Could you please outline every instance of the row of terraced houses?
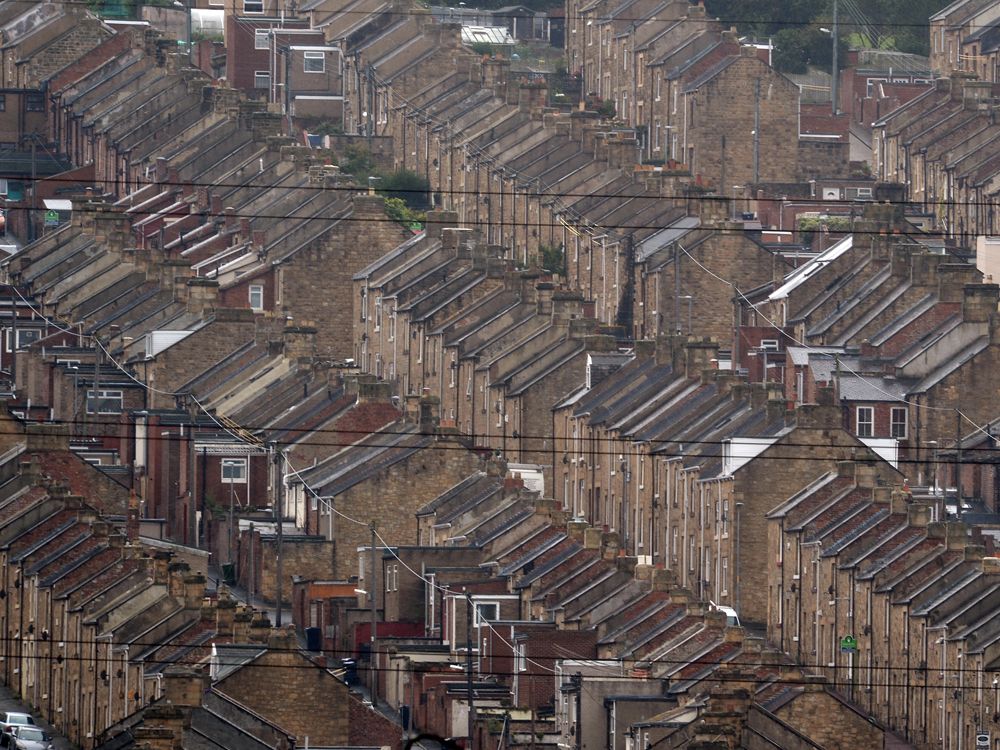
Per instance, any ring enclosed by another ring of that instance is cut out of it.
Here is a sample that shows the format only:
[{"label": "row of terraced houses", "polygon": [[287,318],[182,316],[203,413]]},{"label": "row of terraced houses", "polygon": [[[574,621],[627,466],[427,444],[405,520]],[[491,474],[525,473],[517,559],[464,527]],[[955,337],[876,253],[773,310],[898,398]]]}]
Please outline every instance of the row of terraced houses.
[{"label": "row of terraced houses", "polygon": [[[792,80],[770,67],[767,46],[746,44],[694,2],[571,2],[565,10],[567,66],[581,87],[578,105],[562,105],[551,81],[502,56],[474,53],[461,24],[415,6],[322,0],[294,9],[249,2],[225,8],[224,56],[209,42],[180,45],[156,24],[105,21],[71,5],[0,3],[0,20],[28,117],[6,151],[9,230],[22,241],[3,262],[0,368],[8,395],[0,447],[1,679],[82,748],[399,746],[407,730],[463,737],[474,747],[925,748],[1000,747],[998,598],[1000,501],[994,454],[1000,346],[1000,288],[992,279],[992,68],[963,66],[954,45],[988,55],[996,3],[958,0],[933,18],[929,71],[869,87],[880,57],[856,54],[838,115],[825,121]],[[383,170],[405,169],[425,177],[432,206],[419,228],[393,217],[376,185],[342,168],[363,151]],[[238,599],[270,601],[274,621]],[[333,135],[309,136],[321,120]]]}]

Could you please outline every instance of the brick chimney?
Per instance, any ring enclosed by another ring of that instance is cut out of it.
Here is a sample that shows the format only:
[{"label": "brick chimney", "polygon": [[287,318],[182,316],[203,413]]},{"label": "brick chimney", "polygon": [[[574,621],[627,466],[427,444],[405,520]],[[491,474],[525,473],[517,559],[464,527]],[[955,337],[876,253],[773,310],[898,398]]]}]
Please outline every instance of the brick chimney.
[{"label": "brick chimney", "polygon": [[938,283],[938,296],[941,302],[961,302],[964,297],[964,285],[982,282],[982,273],[973,266],[963,263],[942,263],[937,267]]},{"label": "brick chimney", "polygon": [[27,452],[51,451],[69,451],[70,425],[64,424],[28,424],[24,426],[27,439]]},{"label": "brick chimney", "polygon": [[583,305],[583,296],[579,292],[571,291],[561,291],[553,291],[552,298],[552,317],[554,322],[566,324],[571,320],[581,317]]},{"label": "brick chimney", "polygon": [[294,362],[311,363],[316,354],[316,336],[318,331],[316,327],[311,325],[293,325],[284,327],[282,335],[284,356]]},{"label": "brick chimney", "polygon": [[993,314],[997,313],[998,301],[1000,297],[1000,287],[996,284],[967,284],[964,288],[962,313],[964,322],[971,323],[988,322]]},{"label": "brick chimney", "polygon": [[458,224],[458,215],[456,211],[443,210],[427,211],[425,226],[427,239],[442,239],[442,230],[446,227],[456,228]]},{"label": "brick chimney", "polygon": [[203,314],[207,311],[213,309],[218,305],[219,293],[219,285],[217,281],[200,277],[193,277],[185,281],[187,310],[194,314]]},{"label": "brick chimney", "polygon": [[521,112],[539,114],[547,105],[548,89],[544,81],[534,81],[520,84],[518,92],[518,107]]},{"label": "brick chimney", "polygon": [[135,545],[139,543],[140,529],[140,511],[138,498],[134,489],[131,489],[127,509],[126,534],[129,544]]},{"label": "brick chimney", "polygon": [[719,343],[713,339],[705,338],[701,340],[689,340],[684,344],[685,360],[685,376],[689,378],[700,378],[703,370],[714,368],[711,359],[718,359]]},{"label": "brick chimney", "polygon": [[536,308],[538,315],[543,316],[551,315],[553,310],[553,298],[555,286],[550,282],[541,282],[536,285]]},{"label": "brick chimney", "polygon": [[419,404],[419,429],[422,434],[432,434],[436,432],[440,422],[440,400],[438,397],[431,395],[425,393],[420,399]]}]

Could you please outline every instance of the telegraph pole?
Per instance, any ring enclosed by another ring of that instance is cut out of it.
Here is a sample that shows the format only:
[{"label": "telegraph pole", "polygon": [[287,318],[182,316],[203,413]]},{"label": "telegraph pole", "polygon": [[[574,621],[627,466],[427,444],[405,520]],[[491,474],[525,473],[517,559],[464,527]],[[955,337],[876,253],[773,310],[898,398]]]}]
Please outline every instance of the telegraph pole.
[{"label": "telegraph pole", "polygon": [[376,548],[377,536],[375,524],[371,522],[370,526],[371,536],[371,574],[370,579],[367,583],[368,591],[368,599],[370,610],[370,650],[369,657],[370,679],[370,692],[373,706],[377,706],[377,674],[375,662],[376,656],[376,629],[377,625],[375,589],[376,581]]},{"label": "telegraph pole", "polygon": [[279,449],[275,451],[275,510],[277,525],[276,598],[276,619],[275,626],[280,628],[282,624],[283,578],[283,561],[282,557],[283,531],[283,491],[282,460],[284,456],[284,451]]},{"label": "telegraph pole", "polygon": [[836,116],[839,110],[839,83],[838,79],[839,53],[838,47],[839,27],[838,0],[833,0],[832,48],[832,70],[831,93],[832,97],[831,106],[833,115]]},{"label": "telegraph pole", "polygon": [[474,699],[472,645],[473,603],[472,596],[466,592],[467,610],[466,615],[467,645],[466,663],[468,702],[468,710],[467,723],[468,743],[467,750],[473,750],[474,736]]}]

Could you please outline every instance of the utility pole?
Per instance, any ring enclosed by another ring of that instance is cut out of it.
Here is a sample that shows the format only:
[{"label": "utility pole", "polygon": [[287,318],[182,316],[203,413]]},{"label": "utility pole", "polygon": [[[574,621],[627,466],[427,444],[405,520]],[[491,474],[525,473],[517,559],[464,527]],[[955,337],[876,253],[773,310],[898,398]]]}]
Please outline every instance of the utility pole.
[{"label": "utility pole", "polygon": [[570,678],[575,694],[575,704],[576,708],[575,717],[575,746],[576,750],[582,750],[582,688],[583,678],[581,672],[577,672]]},{"label": "utility pole", "polygon": [[[961,437],[961,424],[962,416],[960,411],[956,409],[956,427],[955,425],[956,447],[955,484],[957,497],[956,498],[956,515],[961,518],[963,489],[962,482],[962,471],[963,455]],[[942,505],[942,514],[941,521],[945,520],[947,510],[946,499]]]},{"label": "utility pole", "polygon": [[471,595],[466,592],[467,609],[466,618],[467,641],[466,668],[468,700],[468,712],[467,721],[468,745],[466,750],[473,750],[474,736],[474,698],[472,646],[473,602]]},{"label": "utility pole", "polygon": [[[96,425],[100,422],[101,406],[100,390],[101,366],[103,351],[102,343],[98,334],[95,333],[95,341],[96,345],[94,354],[95,358],[95,366],[93,382],[93,396],[94,412],[95,416],[94,421]],[[85,438],[90,436],[89,429],[85,434]],[[85,403],[89,406],[89,399],[85,399]]]},{"label": "utility pole", "polygon": [[31,199],[29,203],[27,230],[28,241],[30,242],[36,239],[33,222],[37,205],[36,196],[37,198],[37,151],[36,136],[32,134],[30,151],[31,155]]},{"label": "utility pole", "polygon": [[673,245],[674,266],[673,270],[674,276],[674,314],[673,319],[674,326],[674,331],[677,335],[681,333],[680,320],[680,292],[681,288],[680,267],[679,245],[676,240]]},{"label": "utility pole", "polygon": [[255,540],[254,536],[255,532],[254,525],[252,521],[249,525],[249,574],[247,582],[248,602],[252,608],[253,603],[255,584]]},{"label": "utility pole", "polygon": [[235,483],[230,482],[230,501],[229,508],[228,531],[227,561],[232,567],[233,559],[233,547],[234,527],[233,529],[234,519]]},{"label": "utility pole", "polygon": [[276,599],[276,627],[282,627],[283,576],[283,493],[282,460],[284,456],[284,451],[278,448],[275,452],[275,511],[277,526]]},{"label": "utility pole", "polygon": [[760,146],[761,142],[760,127],[760,98],[761,81],[759,77],[755,81],[755,104],[754,119],[752,164],[753,172],[753,180],[755,184],[759,183],[760,163]]},{"label": "utility pole", "polygon": [[839,73],[838,69],[839,65],[839,52],[838,48],[839,26],[838,0],[833,0],[832,50],[832,70],[831,93],[831,107],[833,115],[837,115],[839,111],[839,104],[838,100],[839,96]]},{"label": "utility pole", "polygon": [[369,657],[370,679],[370,693],[373,706],[377,706],[378,697],[377,680],[377,673],[375,664],[376,654],[376,629],[377,625],[375,589],[376,581],[376,550],[377,536],[375,524],[371,522],[370,526],[371,536],[371,572],[370,579],[367,583],[368,591],[368,599],[370,610],[370,650]]}]

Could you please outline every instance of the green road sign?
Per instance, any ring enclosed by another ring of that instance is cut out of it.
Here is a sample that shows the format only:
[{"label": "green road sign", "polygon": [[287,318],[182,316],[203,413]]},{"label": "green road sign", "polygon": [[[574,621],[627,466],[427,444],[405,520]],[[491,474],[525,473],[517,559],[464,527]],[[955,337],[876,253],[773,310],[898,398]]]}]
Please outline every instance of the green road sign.
[{"label": "green road sign", "polygon": [[840,643],[840,648],[843,653],[855,653],[857,650],[857,641],[852,635],[848,635],[841,638]]},{"label": "green road sign", "polygon": [[60,223],[60,218],[58,212],[54,210],[47,210],[44,215],[44,225],[48,227],[54,226],[58,226]]}]

